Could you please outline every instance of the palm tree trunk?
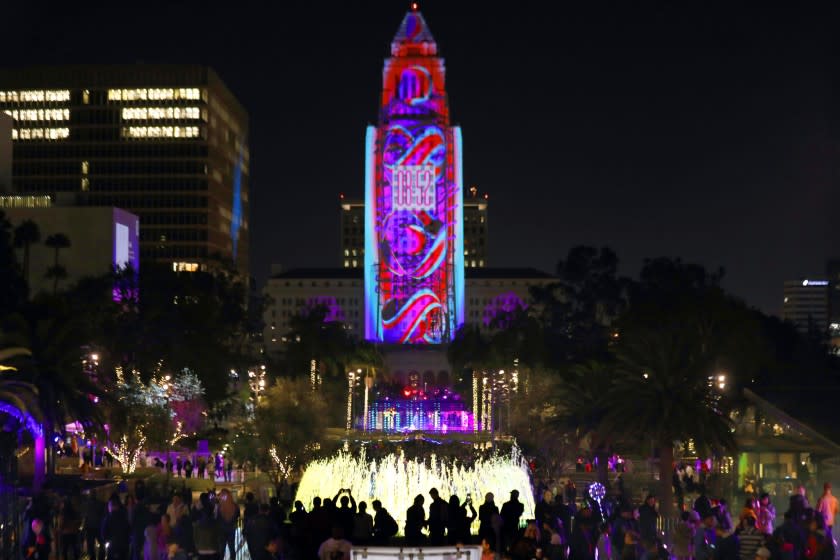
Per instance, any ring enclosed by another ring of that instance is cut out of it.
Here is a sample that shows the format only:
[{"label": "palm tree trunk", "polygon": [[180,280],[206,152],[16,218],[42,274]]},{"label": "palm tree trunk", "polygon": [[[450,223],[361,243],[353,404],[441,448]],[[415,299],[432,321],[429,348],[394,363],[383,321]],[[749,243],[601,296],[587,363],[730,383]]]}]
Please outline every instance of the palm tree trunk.
[{"label": "palm tree trunk", "polygon": [[676,513],[674,504],[673,481],[673,464],[674,460],[673,443],[669,441],[660,443],[659,454],[660,499],[660,513],[664,520],[673,517]]},{"label": "palm tree trunk", "polygon": [[54,265],[56,272],[54,279],[54,284],[53,295],[57,294],[58,276],[57,272],[59,259],[59,249],[57,246],[55,249],[54,261]]},{"label": "palm tree trunk", "polygon": [[23,248],[23,263],[24,277],[27,284],[27,289],[29,289],[30,276],[29,273],[30,251],[30,243],[26,242]]}]

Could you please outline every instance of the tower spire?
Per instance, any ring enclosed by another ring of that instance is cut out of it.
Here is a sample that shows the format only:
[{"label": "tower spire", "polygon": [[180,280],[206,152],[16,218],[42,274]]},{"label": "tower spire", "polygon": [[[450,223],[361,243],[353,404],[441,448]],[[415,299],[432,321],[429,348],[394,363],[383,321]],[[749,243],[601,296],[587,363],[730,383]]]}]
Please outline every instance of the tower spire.
[{"label": "tower spire", "polygon": [[417,56],[437,56],[437,46],[416,1],[412,2],[409,10],[404,17],[391,44],[391,53],[394,57]]}]

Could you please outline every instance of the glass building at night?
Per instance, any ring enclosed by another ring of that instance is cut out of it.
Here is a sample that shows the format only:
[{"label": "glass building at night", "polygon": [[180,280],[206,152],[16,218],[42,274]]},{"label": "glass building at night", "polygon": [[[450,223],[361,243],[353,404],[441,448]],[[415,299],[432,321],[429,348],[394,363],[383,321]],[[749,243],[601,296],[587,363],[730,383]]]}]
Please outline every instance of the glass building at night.
[{"label": "glass building at night", "polygon": [[140,259],[171,263],[175,270],[196,270],[219,258],[231,262],[243,276],[249,273],[249,179],[248,114],[212,68],[194,65],[141,65],[36,67],[0,70],[0,111],[13,118],[13,170],[11,194],[47,195],[60,205],[121,207],[139,216],[141,225]]}]

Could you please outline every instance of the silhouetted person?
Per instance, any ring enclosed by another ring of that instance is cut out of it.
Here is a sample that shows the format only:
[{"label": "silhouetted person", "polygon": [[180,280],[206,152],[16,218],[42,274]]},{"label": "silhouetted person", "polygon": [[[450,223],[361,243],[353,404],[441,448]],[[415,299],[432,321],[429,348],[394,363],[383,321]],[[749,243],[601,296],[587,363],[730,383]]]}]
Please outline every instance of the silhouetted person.
[{"label": "silhouetted person", "polygon": [[434,547],[444,544],[446,527],[448,519],[448,506],[446,502],[440,498],[437,488],[432,488],[429,493],[432,499],[429,508],[428,525],[431,543]]},{"label": "silhouetted person", "polygon": [[510,547],[514,541],[518,532],[520,519],[524,511],[524,505],[518,499],[520,493],[516,490],[512,490],[510,494],[510,500],[504,503],[500,513],[503,520],[503,528],[504,544],[505,548]]},{"label": "silhouetted person", "polygon": [[496,534],[493,528],[492,522],[494,516],[499,515],[499,511],[494,501],[494,495],[488,492],[485,496],[484,503],[481,504],[478,511],[479,524],[479,538],[486,538],[490,543],[496,544]]},{"label": "silhouetted person", "polygon": [[406,520],[404,530],[406,543],[412,546],[423,544],[424,538],[422,530],[427,524],[425,516],[424,504],[425,500],[422,495],[417,495],[414,500],[413,505],[408,508],[406,512]]}]

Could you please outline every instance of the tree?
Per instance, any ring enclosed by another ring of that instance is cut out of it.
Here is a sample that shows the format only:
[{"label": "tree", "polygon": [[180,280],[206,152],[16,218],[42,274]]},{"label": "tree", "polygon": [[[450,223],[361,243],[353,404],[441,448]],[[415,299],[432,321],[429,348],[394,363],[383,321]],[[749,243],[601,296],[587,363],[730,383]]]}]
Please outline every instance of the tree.
[{"label": "tree", "polygon": [[330,310],[324,305],[313,305],[290,319],[290,331],[285,335],[286,341],[284,367],[288,375],[310,375],[312,362],[314,360],[318,376],[325,375],[343,379],[353,355],[353,344],[342,323],[329,319]]},{"label": "tree", "polygon": [[708,381],[714,359],[690,332],[661,329],[641,329],[622,334],[622,339],[615,349],[616,361],[611,382],[605,389],[602,401],[605,413],[599,425],[601,437],[610,434],[626,441],[640,443],[652,441],[659,449],[660,501],[663,515],[670,516],[674,514],[674,499],[672,482],[675,442],[692,439],[699,450],[721,455],[736,449],[727,399],[715,393]]},{"label": "tree", "polygon": [[14,247],[23,249],[23,258],[22,265],[24,277],[28,287],[30,282],[30,251],[31,245],[40,242],[41,236],[40,230],[37,224],[31,220],[25,220],[18,225],[14,230]]},{"label": "tree", "polygon": [[290,379],[277,379],[275,384],[268,388],[256,408],[253,429],[256,435],[257,446],[255,459],[262,468],[270,473],[276,483],[280,483],[294,470],[303,466],[315,456],[325,437],[327,424],[326,417],[327,406],[321,395],[312,391],[308,380],[304,378]]},{"label": "tree", "polygon": [[67,277],[67,273],[66,268],[59,264],[59,253],[61,249],[69,248],[71,245],[70,239],[64,233],[56,233],[48,236],[45,241],[45,245],[54,249],[54,264],[47,270],[47,278],[53,278],[54,284],[53,294],[57,293],[59,281]]},{"label": "tree", "polygon": [[19,309],[27,300],[27,287],[14,252],[13,243],[12,227],[4,212],[0,209],[0,287],[0,317],[6,314],[12,313]]},{"label": "tree", "polygon": [[532,296],[546,330],[547,346],[551,349],[554,364],[573,362],[583,362],[590,359],[603,359],[608,353],[608,344],[612,331],[612,323],[626,307],[628,280],[618,276],[618,257],[612,249],[605,247],[598,249],[586,246],[577,246],[570,250],[565,260],[559,261],[557,267],[557,281],[546,286],[532,288]]},{"label": "tree", "polygon": [[124,374],[121,368],[116,371],[117,382],[110,408],[110,445],[109,450],[120,463],[124,473],[129,474],[134,471],[141,453],[147,444],[168,447],[172,421],[170,411],[166,408],[167,400],[158,387],[144,384],[141,380],[138,372],[134,371]]}]

